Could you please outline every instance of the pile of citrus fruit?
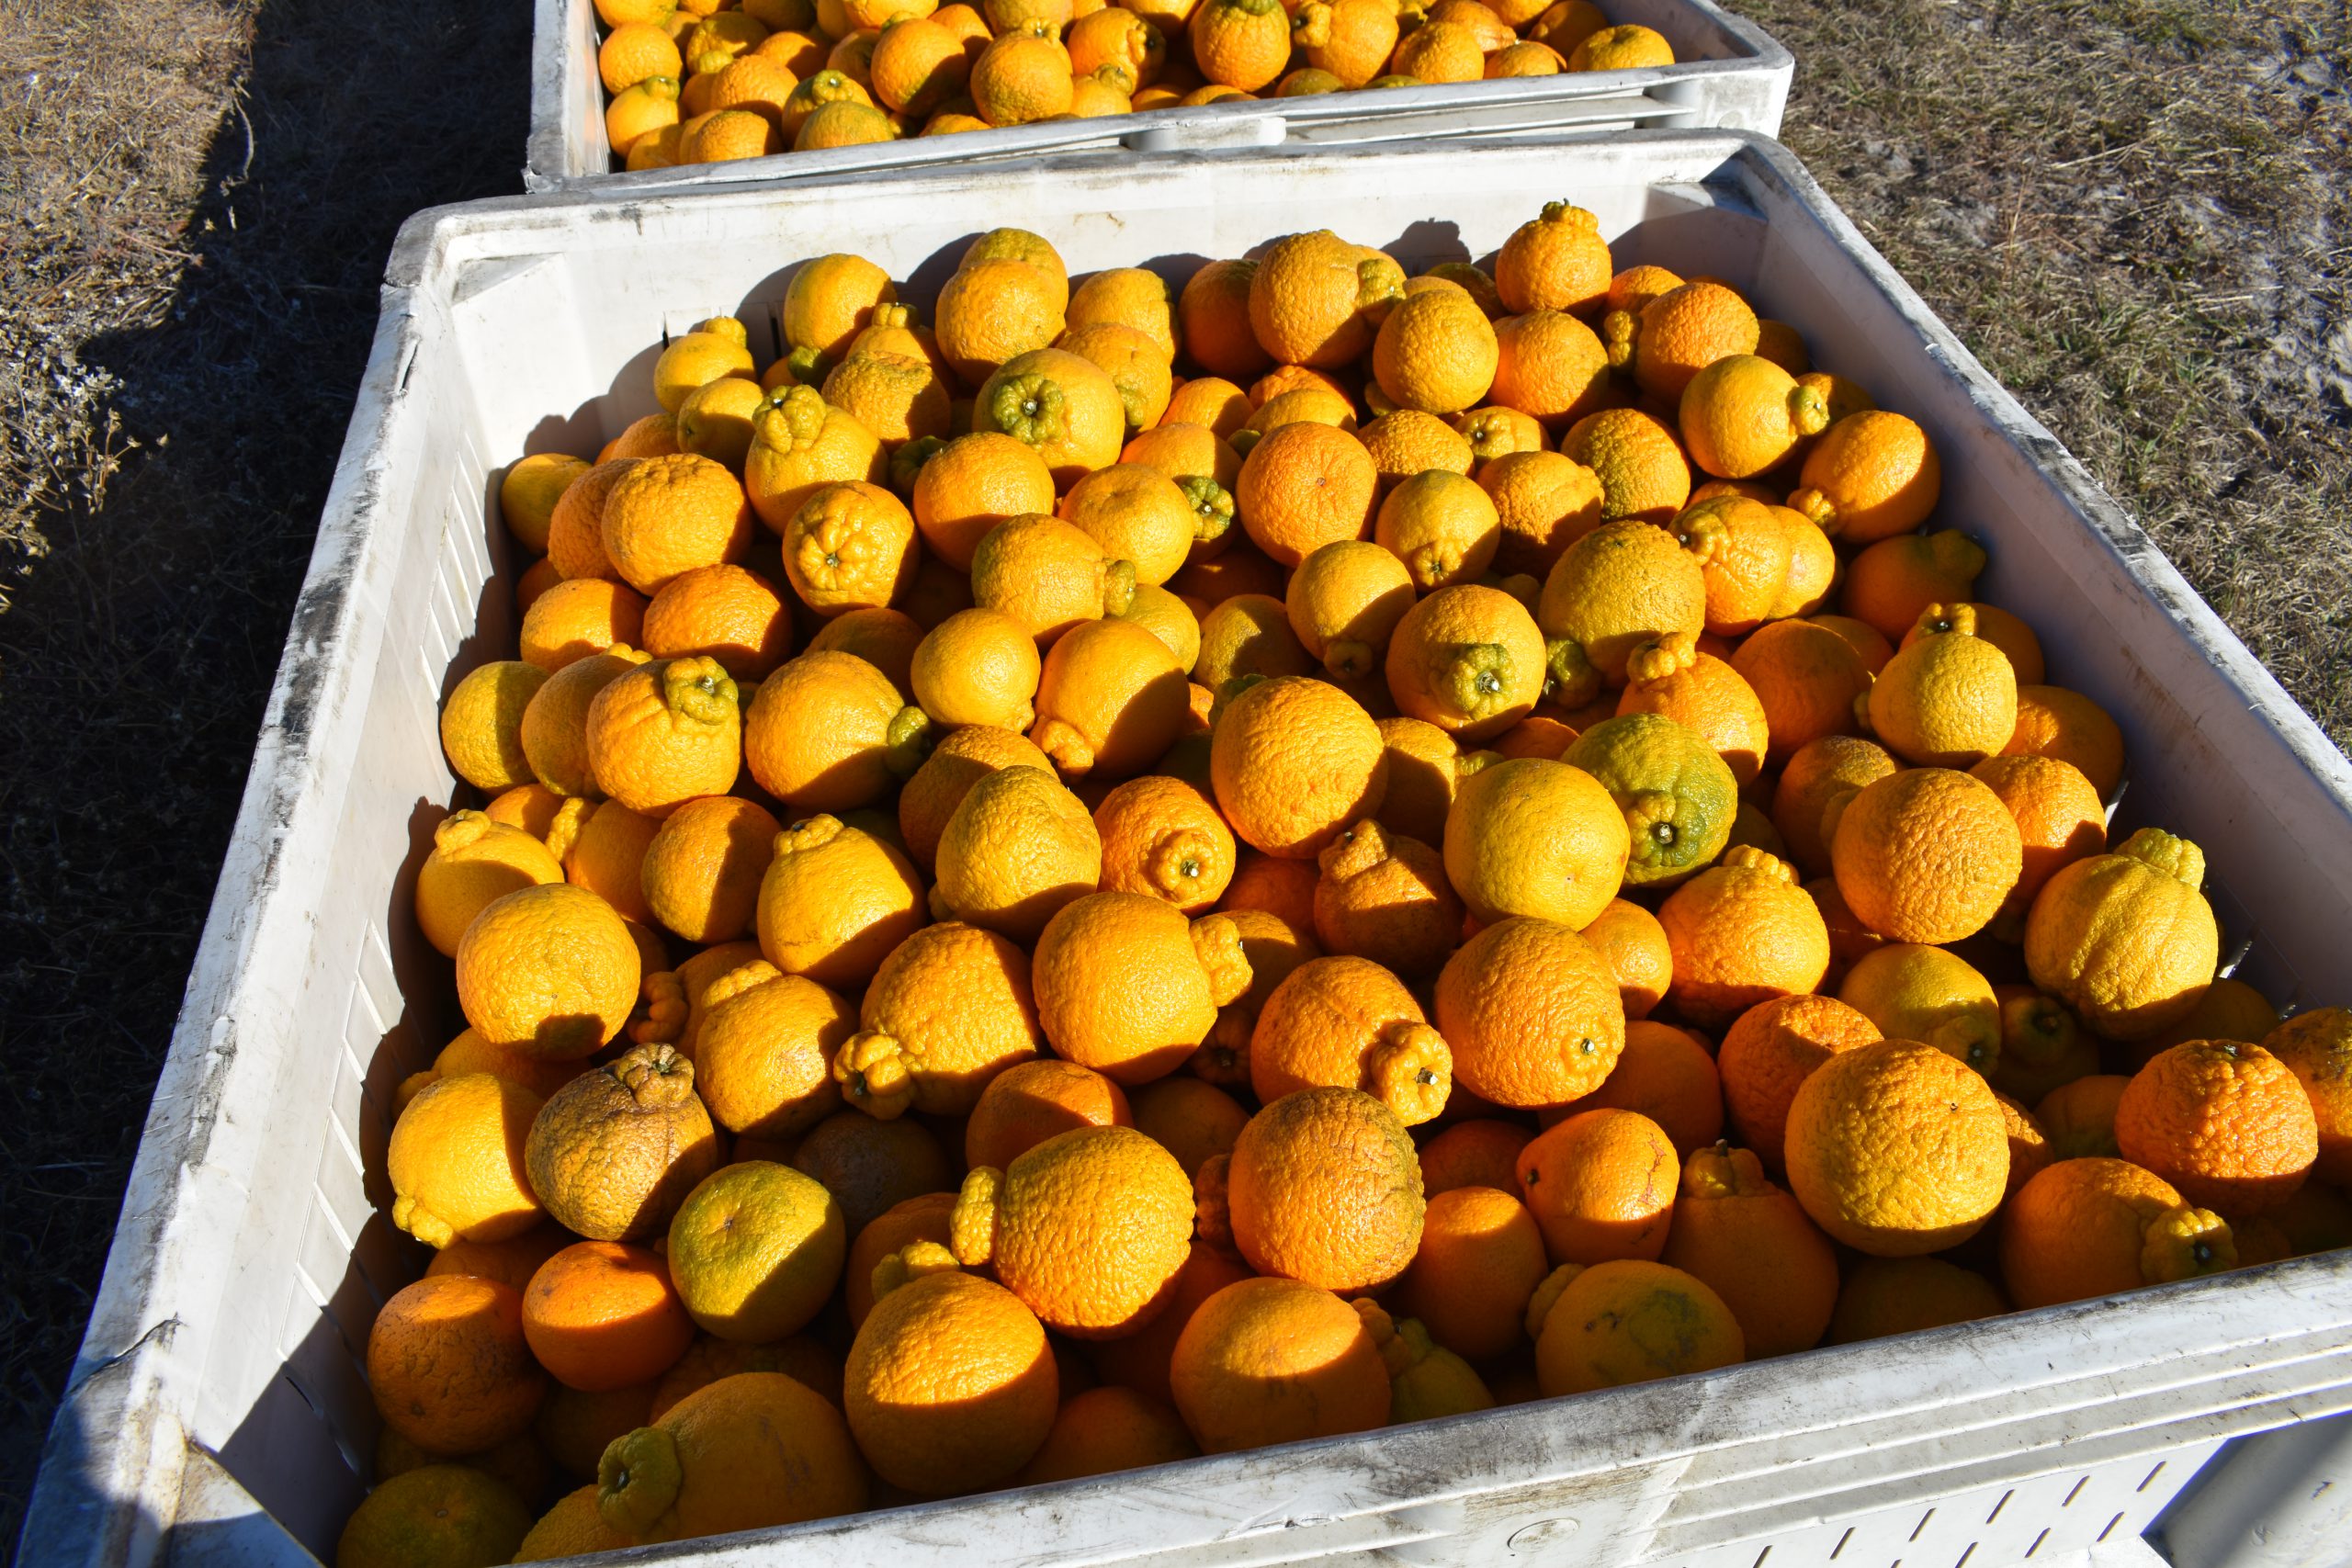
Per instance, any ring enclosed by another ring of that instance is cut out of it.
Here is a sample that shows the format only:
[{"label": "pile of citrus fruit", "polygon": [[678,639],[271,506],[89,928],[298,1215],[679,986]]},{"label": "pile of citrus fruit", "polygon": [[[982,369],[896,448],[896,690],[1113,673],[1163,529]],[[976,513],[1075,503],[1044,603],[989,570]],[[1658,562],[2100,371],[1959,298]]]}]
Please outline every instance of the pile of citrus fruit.
[{"label": "pile of citrus fruit", "polygon": [[2033,627],[1974,594],[1985,551],[1935,518],[1939,470],[1931,443],[1724,281],[1614,264],[1589,212],[1548,204],[1490,258],[1423,273],[1324,231],[1168,279],[1128,267],[1072,280],[1046,240],[1003,229],[973,241],[924,321],[878,265],[842,254],[801,263],[777,311],[787,353],[761,371],[739,321],[715,317],[660,352],[649,414],[594,457],[528,456],[504,474],[501,507],[525,551],[518,655],[466,672],[441,719],[448,761],[485,803],[444,820],[414,883],[422,934],[450,958],[467,1028],[403,1088],[387,1163],[394,1222],[436,1253],[377,1320],[366,1360],[383,1423],[377,1486],[342,1538],[345,1568],[516,1561],[786,1523],[1563,1395],[2202,1275],[2352,1242],[2352,1012],[2287,1019],[2221,967],[2199,848],[2154,827],[2109,840],[2126,758],[2115,722],[2047,665]]},{"label": "pile of citrus fruit", "polygon": [[605,31],[596,57],[616,165],[633,171],[1229,100],[1661,66],[1675,62],[1669,40],[1647,27],[1615,24],[1587,0],[595,0]]}]

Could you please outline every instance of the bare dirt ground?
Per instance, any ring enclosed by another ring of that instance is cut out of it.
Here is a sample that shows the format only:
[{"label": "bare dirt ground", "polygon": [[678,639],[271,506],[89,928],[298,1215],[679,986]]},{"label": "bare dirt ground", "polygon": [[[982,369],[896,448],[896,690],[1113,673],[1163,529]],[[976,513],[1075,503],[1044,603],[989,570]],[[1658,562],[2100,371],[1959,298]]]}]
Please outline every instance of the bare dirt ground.
[{"label": "bare dirt ground", "polygon": [[[125,1178],[232,819],[250,749],[369,341],[380,266],[397,223],[422,206],[519,189],[528,8],[521,0],[414,0],[389,8],[334,0],[0,0],[0,1540],[11,1543],[43,1434],[96,1287]],[[1800,61],[1785,139],[1974,350],[2151,529],[2197,585],[2340,743],[2352,742],[2352,0],[1734,0],[1778,33]]]}]

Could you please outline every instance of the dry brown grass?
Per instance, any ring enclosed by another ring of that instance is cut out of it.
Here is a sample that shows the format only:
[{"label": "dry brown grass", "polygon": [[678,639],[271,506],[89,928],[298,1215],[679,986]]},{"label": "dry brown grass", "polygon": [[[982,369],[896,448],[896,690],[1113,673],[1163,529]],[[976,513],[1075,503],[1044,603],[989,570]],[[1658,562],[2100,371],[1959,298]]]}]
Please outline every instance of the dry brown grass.
[{"label": "dry brown grass", "polygon": [[2352,10],[2346,0],[1878,0],[1826,6],[1807,0],[1740,0],[1795,53],[1799,68],[1783,139],[1973,351],[2152,533],[2192,583],[2340,745],[2352,745]]},{"label": "dry brown grass", "polygon": [[0,1541],[12,1542],[42,1438],[97,1286],[121,1193],[239,799],[243,778],[375,323],[381,266],[397,224],[424,205],[516,191],[526,129],[527,4],[415,0],[392,7],[331,0],[0,0]]}]

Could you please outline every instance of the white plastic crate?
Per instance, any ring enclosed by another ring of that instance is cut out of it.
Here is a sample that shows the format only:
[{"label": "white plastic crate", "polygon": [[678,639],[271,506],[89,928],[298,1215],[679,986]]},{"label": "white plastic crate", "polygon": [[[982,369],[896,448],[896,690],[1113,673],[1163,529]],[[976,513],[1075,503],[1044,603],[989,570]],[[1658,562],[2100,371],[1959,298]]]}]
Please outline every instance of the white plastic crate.
[{"label": "white plastic crate", "polygon": [[[420,1262],[379,1208],[390,1089],[457,1028],[447,968],[413,930],[411,880],[443,808],[462,796],[435,743],[437,704],[463,669],[511,647],[513,561],[490,513],[496,467],[524,450],[586,451],[650,408],[650,370],[662,335],[720,310],[767,323],[798,258],[844,248],[875,258],[926,305],[969,235],[1013,218],[1053,240],[1074,270],[1241,254],[1280,233],[1327,225],[1410,264],[1487,255],[1545,199],[1569,197],[1596,211],[1619,259],[1723,276],[1802,333],[1825,362],[1927,426],[1945,459],[1941,519],[1976,533],[1993,555],[1983,592],[2037,626],[2054,672],[2118,716],[2134,760],[2122,823],[2162,822],[2204,845],[2225,931],[2251,943],[2243,973],[2283,1004],[2352,998],[2352,769],[2131,523],[1923,307],[1781,149],[1751,135],[1666,132],[1459,145],[1108,156],[610,201],[517,197],[421,214],[396,244],[380,326],[87,1338],[51,1440],[22,1546],[26,1564],[298,1562],[326,1553],[360,1491],[376,1421],[358,1368],[373,1312]],[[2211,1565],[2259,1562],[2273,1517],[2324,1546],[2289,1562],[2342,1561],[2352,1527],[2352,1448],[2327,1417],[2352,1407],[2352,1251],[1919,1335],[1437,1423],[637,1553],[635,1560],[853,1564],[1236,1564],[1290,1562],[1736,1568],[2151,1562],[2136,1540],[2223,1439],[2283,1427],[2180,1500],[2164,1527]],[[2294,1494],[2296,1465],[2337,1481]]]},{"label": "white plastic crate", "polygon": [[1604,0],[1611,22],[1646,26],[1668,39],[1678,62],[1670,66],[1161,109],[1103,118],[1057,122],[632,174],[614,172],[596,56],[600,31],[593,0],[533,0],[532,99],[525,178],[526,189],[598,188],[617,196],[708,185],[1001,161],[1084,150],[1165,151],[1208,146],[1498,137],[1548,130],[1714,128],[1778,133],[1793,71],[1792,56],[1764,30],[1708,0]]}]

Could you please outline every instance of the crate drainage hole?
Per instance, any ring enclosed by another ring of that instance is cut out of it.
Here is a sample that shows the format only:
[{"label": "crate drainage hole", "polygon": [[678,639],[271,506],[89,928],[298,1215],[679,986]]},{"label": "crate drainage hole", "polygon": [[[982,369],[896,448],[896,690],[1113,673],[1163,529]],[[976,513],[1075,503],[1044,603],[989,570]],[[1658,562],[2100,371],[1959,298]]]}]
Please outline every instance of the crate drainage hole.
[{"label": "crate drainage hole", "polygon": [[2087,1483],[2089,1477],[2086,1475],[2077,1480],[2062,1503],[2062,1507],[2070,1506],[2081,1491]]},{"label": "crate drainage hole", "polygon": [[2045,1528],[2038,1534],[2025,1554],[2026,1558],[2030,1559],[2037,1553],[2040,1547],[2047,1539],[2050,1530]]},{"label": "crate drainage hole", "polygon": [[2103,1543],[2123,1519],[2124,1515],[2119,1511],[2109,1522],[2097,1538],[2097,1542]]},{"label": "crate drainage hole", "polygon": [[1923,1517],[1909,1537],[1909,1541],[1916,1542],[1927,1529],[1933,1518],[1935,1509],[1931,1507]]},{"label": "crate drainage hole", "polygon": [[1963,1551],[1955,1563],[1955,1568],[1963,1568],[1975,1551],[1977,1543],[1972,1542]]},{"label": "crate drainage hole", "polygon": [[1772,1547],[1768,1543],[1759,1552],[1751,1568],[1761,1568],[1771,1552]]},{"label": "crate drainage hole", "polygon": [[2014,1495],[2014,1489],[2006,1492],[2001,1499],[1997,1502],[1986,1519],[1988,1525],[1996,1520],[2007,1503]]},{"label": "crate drainage hole", "polygon": [[1835,1561],[1839,1558],[1854,1533],[1852,1528],[1849,1527],[1843,1533],[1829,1556],[1830,1561]]},{"label": "crate drainage hole", "polygon": [[2159,1461],[2134,1491],[2144,1493],[2164,1471],[2168,1461]]}]

